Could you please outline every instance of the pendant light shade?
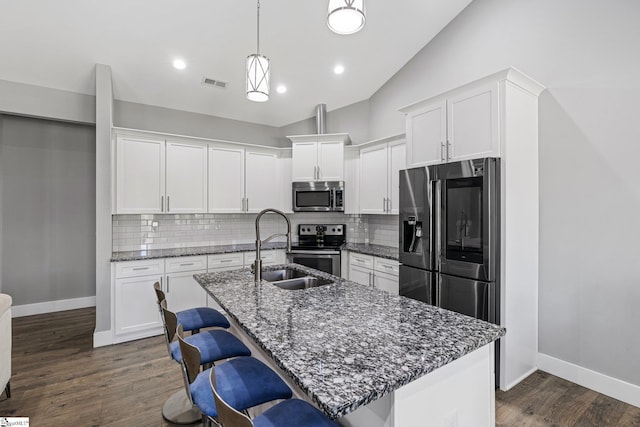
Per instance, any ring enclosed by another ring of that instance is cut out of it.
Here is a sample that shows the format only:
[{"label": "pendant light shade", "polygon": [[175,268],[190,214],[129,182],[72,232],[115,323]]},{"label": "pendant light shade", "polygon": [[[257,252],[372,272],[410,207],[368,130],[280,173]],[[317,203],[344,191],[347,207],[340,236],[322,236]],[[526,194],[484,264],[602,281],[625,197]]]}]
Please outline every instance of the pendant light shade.
[{"label": "pendant light shade", "polygon": [[343,35],[352,34],[357,32],[362,29],[365,23],[365,17],[364,0],[329,0],[328,16],[327,21],[328,27],[335,33]]},{"label": "pendant light shade", "polygon": [[270,61],[267,57],[257,54],[248,55],[246,64],[247,70],[247,90],[246,95],[249,100],[257,102],[264,102],[269,100]]},{"label": "pendant light shade", "polygon": [[260,1],[258,0],[257,3],[257,53],[248,55],[246,65],[246,74],[247,84],[246,95],[247,99],[256,102],[264,102],[269,100],[270,76],[270,61],[266,56],[260,55]]}]

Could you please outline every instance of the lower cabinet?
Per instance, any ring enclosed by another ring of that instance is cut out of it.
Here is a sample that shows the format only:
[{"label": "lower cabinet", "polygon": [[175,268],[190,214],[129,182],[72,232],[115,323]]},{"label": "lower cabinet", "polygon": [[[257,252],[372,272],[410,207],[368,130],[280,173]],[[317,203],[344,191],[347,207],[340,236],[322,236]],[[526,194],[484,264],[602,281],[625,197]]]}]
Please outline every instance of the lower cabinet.
[{"label": "lower cabinet", "polygon": [[163,284],[163,288],[167,301],[167,305],[168,309],[174,312],[182,311],[190,308],[202,306],[206,305],[206,293],[202,287],[194,280],[193,275],[207,272],[207,256],[195,256],[193,257],[185,257],[169,258],[165,260],[166,275]]},{"label": "lower cabinet", "polygon": [[[243,268],[244,262],[244,257],[243,253],[230,253],[226,254],[217,254],[208,256],[208,272],[214,272],[235,270]],[[206,297],[206,305],[224,313],[222,309],[212,297],[205,291]]]},{"label": "lower cabinet", "polygon": [[162,324],[153,287],[156,282],[162,283],[164,274],[164,260],[151,260],[149,261],[137,261],[121,263],[117,263],[114,268],[115,277],[112,296],[113,300],[112,325],[115,343],[161,334],[162,330]]},{"label": "lower cabinet", "polygon": [[356,282],[366,286],[371,286],[388,292],[395,295],[399,295],[399,283],[398,279],[399,273],[399,263],[395,261],[357,253],[350,252],[349,257],[349,280]]}]

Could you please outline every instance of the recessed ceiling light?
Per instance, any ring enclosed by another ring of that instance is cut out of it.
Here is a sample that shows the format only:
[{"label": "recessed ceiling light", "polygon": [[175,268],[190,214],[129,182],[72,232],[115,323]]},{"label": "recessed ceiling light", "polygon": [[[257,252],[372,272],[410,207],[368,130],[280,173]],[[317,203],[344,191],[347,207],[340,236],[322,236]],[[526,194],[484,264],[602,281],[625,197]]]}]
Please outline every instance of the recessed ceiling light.
[{"label": "recessed ceiling light", "polygon": [[344,66],[340,65],[336,65],[334,69],[334,73],[338,75],[342,74],[345,71]]},{"label": "recessed ceiling light", "polygon": [[277,93],[282,94],[286,93],[287,89],[288,88],[284,85],[278,85],[276,89]]},{"label": "recessed ceiling light", "polygon": [[186,64],[184,60],[180,59],[175,59],[172,64],[175,69],[182,70],[186,68]]}]

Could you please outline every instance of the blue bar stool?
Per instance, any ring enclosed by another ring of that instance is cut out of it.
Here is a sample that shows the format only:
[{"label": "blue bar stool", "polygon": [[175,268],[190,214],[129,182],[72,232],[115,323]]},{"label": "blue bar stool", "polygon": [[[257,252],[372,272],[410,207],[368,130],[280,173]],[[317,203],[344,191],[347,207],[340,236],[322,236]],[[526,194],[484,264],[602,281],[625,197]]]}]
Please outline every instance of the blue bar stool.
[{"label": "blue bar stool", "polygon": [[[201,364],[207,367],[217,361],[239,356],[250,356],[251,352],[240,340],[226,330],[214,329],[187,336],[185,340],[199,349],[202,355]],[[184,388],[181,389],[168,398],[162,409],[163,418],[175,424],[191,424],[201,419],[202,415],[198,409],[192,404]],[[182,357],[178,341],[174,341],[179,319],[176,314],[166,308],[166,299],[160,303],[166,345],[170,357],[178,363],[182,363]]]},{"label": "blue bar stool", "polygon": [[211,420],[215,421],[218,415],[210,382],[210,373],[214,370],[217,381],[218,391],[228,404],[237,410],[242,411],[267,402],[283,399],[289,399],[292,395],[291,390],[275,372],[258,360],[252,357],[237,357],[199,373],[200,361],[200,352],[198,348],[186,342],[179,324],[177,334],[182,354],[182,362],[186,388],[193,404],[199,408],[202,413],[203,422],[204,426],[211,426]]},{"label": "blue bar stool", "polygon": [[[228,328],[231,326],[225,316],[215,309],[207,307],[197,307],[177,312],[176,314],[178,318],[178,322],[183,326],[184,331],[190,331],[193,333],[198,333],[201,328],[214,327]],[[154,283],[154,289],[156,293],[159,309],[162,310],[160,306],[162,300],[166,300],[165,294],[162,290],[159,282]]]},{"label": "blue bar stool", "polygon": [[218,392],[217,380],[215,371],[211,369],[210,376],[210,383],[213,393],[216,407],[218,410],[218,419],[224,427],[335,427],[341,426],[328,418],[321,412],[309,403],[299,399],[291,399],[283,401],[272,407],[256,417],[252,420],[247,416],[239,412],[225,402]]}]

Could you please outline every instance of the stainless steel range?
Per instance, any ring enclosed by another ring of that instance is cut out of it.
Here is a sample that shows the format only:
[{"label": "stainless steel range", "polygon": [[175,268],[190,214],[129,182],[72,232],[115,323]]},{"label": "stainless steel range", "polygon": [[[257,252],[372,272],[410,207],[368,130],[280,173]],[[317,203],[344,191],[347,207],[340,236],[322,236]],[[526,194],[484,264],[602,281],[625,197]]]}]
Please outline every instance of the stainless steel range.
[{"label": "stainless steel range", "polygon": [[337,276],[341,276],[341,263],[340,248],[346,241],[346,226],[343,224],[300,224],[298,227],[298,244],[292,246],[292,250],[287,256],[288,262],[292,262],[329,273]]}]

